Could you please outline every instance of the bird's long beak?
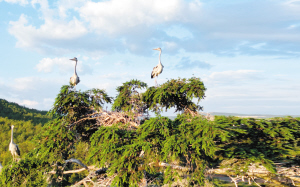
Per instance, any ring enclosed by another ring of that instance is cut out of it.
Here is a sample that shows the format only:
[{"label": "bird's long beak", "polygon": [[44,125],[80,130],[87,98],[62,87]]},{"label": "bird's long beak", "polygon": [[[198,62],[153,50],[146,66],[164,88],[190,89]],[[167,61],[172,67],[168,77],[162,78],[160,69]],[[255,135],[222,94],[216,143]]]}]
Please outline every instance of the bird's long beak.
[{"label": "bird's long beak", "polygon": [[75,61],[77,60],[75,59],[74,57],[73,59],[69,59]]},{"label": "bird's long beak", "polygon": [[154,48],[156,49],[152,49],[155,50],[159,50],[159,48]]}]

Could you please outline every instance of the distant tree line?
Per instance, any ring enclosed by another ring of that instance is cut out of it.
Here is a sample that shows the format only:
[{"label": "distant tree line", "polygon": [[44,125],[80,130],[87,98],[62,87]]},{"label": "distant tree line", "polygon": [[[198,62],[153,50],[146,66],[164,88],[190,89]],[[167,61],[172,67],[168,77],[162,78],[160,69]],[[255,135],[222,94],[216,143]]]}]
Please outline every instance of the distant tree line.
[{"label": "distant tree line", "polygon": [[44,124],[49,121],[50,117],[46,115],[47,113],[47,111],[41,111],[34,109],[30,109],[13,102],[9,102],[3,99],[0,99],[0,117],[16,120],[28,121],[30,120],[33,122],[31,123],[37,124],[41,123]]}]

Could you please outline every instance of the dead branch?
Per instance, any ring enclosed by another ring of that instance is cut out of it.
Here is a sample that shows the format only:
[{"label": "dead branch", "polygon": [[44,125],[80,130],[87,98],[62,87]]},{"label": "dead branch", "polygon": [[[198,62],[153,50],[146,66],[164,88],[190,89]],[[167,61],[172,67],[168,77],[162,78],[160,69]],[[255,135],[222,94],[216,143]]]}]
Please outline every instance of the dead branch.
[{"label": "dead branch", "polygon": [[139,126],[135,121],[128,116],[128,114],[121,112],[102,112],[102,114],[97,117],[98,125],[101,126],[111,126],[114,124],[120,123],[125,124],[129,124],[128,128],[131,129],[135,129]]},{"label": "dead branch", "polygon": [[72,158],[68,160],[65,160],[66,163],[64,164],[63,169],[67,164],[67,163],[71,162],[76,163],[80,165],[86,169],[89,170],[87,166],[83,164],[80,160]]},{"label": "dead branch", "polygon": [[[159,162],[157,166],[162,167],[172,167],[170,168],[175,169],[183,171],[190,171],[191,169],[191,168],[180,166],[174,164],[170,164],[163,162]],[[148,165],[151,165],[156,164],[153,162]]]},{"label": "dead branch", "polygon": [[[90,171],[89,170],[95,167],[93,166],[89,166],[88,169],[84,168],[74,170],[64,171],[63,170],[63,174],[65,174],[78,173],[86,170]],[[49,174],[56,174],[56,171],[51,171],[49,172],[47,173]]]},{"label": "dead branch", "polygon": [[[269,177],[270,173],[265,167],[260,165],[261,166],[256,167],[252,166],[249,166],[249,172],[245,173],[245,177],[247,177],[249,181],[252,180],[256,183],[254,180],[255,176],[257,178],[261,178],[265,180],[271,181],[273,183],[278,184],[282,186],[287,186],[280,181],[280,178],[278,179],[275,177]],[[291,183],[295,183],[293,181],[300,182],[299,176],[300,174],[300,170],[299,166],[285,167],[283,167],[283,164],[276,164],[277,175],[275,176],[279,177],[282,177],[288,179],[290,179]],[[208,173],[221,174],[229,176],[229,175],[234,173],[229,172],[232,170],[230,168],[226,168],[220,169],[221,168],[217,168],[215,169],[210,169],[209,168]]]},{"label": "dead branch", "polygon": [[[61,169],[63,172],[61,173],[64,174],[77,173],[81,172],[85,170],[89,170],[88,171],[90,170],[89,167],[88,167],[79,160],[77,159],[72,158],[68,160],[65,160],[65,164],[64,165]],[[83,167],[83,168],[75,170],[63,171],[64,169],[67,164],[68,163],[70,162],[76,163],[78,164]],[[53,171],[48,172],[48,174],[56,174],[57,172],[53,170]],[[94,166],[90,166],[90,168],[94,168]]]}]

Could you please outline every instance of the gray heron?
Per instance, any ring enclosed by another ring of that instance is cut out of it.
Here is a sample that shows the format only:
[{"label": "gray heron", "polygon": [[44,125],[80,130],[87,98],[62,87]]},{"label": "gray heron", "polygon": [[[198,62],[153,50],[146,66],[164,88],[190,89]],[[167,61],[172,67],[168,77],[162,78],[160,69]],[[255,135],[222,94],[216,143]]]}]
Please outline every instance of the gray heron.
[{"label": "gray heron", "polygon": [[162,65],[161,60],[161,52],[162,52],[161,48],[156,48],[152,50],[156,50],[160,51],[159,57],[159,61],[158,65],[154,67],[152,72],[151,75],[151,79],[155,77],[155,83],[157,87],[157,79],[158,75],[162,73],[163,69],[164,66]]},{"label": "gray heron", "polygon": [[11,125],[11,141],[9,145],[9,150],[11,153],[13,157],[13,160],[15,160],[15,156],[20,156],[20,150],[17,144],[14,143],[13,138],[13,131],[14,125]]},{"label": "gray heron", "polygon": [[78,76],[76,71],[77,61],[78,61],[76,57],[75,57],[72,59],[69,60],[75,61],[75,65],[74,74],[70,79],[70,83],[73,87],[74,85],[76,90],[76,86],[80,81],[80,80]]}]

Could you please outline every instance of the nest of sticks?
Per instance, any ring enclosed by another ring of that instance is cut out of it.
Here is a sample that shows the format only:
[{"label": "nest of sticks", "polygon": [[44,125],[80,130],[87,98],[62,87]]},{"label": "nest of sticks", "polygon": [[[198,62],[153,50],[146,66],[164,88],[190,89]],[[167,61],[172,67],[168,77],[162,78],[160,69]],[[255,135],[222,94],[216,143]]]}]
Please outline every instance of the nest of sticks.
[{"label": "nest of sticks", "polygon": [[123,112],[116,112],[106,111],[102,111],[100,115],[98,115],[97,120],[97,125],[102,126],[112,126],[112,125],[120,123],[126,125],[128,129],[136,129],[140,124],[139,120],[137,120],[137,117],[139,116],[131,116],[127,113]]}]

